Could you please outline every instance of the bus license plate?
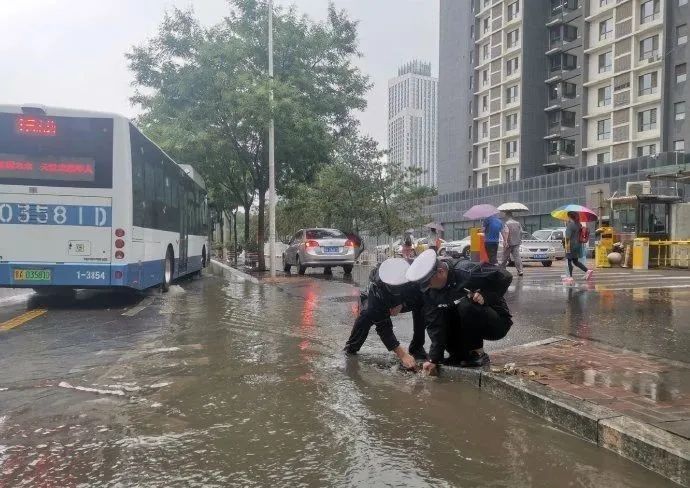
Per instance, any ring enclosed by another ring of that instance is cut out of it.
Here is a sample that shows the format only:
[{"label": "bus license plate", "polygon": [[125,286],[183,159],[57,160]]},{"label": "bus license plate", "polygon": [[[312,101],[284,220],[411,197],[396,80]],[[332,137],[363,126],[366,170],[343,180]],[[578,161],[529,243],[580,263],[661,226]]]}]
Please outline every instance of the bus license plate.
[{"label": "bus license plate", "polygon": [[14,278],[14,281],[23,281],[46,282],[51,282],[51,270],[31,270],[15,269],[13,274]]},{"label": "bus license plate", "polygon": [[333,254],[338,253],[340,252],[339,247],[324,247],[324,252],[328,254]]}]

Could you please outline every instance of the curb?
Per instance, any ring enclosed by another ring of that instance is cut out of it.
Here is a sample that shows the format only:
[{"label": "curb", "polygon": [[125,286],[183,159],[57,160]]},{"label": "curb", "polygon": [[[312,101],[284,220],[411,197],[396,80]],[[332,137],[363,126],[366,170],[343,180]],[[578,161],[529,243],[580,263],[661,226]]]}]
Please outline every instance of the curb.
[{"label": "curb", "polygon": [[[690,441],[649,424],[634,419],[602,406],[557,391],[547,386],[519,377],[479,370],[443,366],[441,375],[445,378],[462,381],[518,406],[552,423],[560,429],[609,450],[683,486],[690,486]],[[360,355],[362,359],[377,366],[390,367],[397,365],[397,361],[388,358]],[[544,344],[563,339],[557,337],[538,342]],[[524,348],[539,343],[530,343],[515,348]]]},{"label": "curb", "polygon": [[250,275],[230,266],[220,262],[214,259],[211,259],[211,265],[214,271],[222,271],[223,274],[232,276],[234,278],[239,279],[243,281],[248,281],[254,284],[260,284],[260,281],[256,278]]},{"label": "curb", "polygon": [[[649,424],[636,420],[610,409],[556,391],[544,385],[520,378],[482,371],[479,375],[480,388],[496,396],[519,406],[553,423],[563,430],[603,447],[641,465],[650,470],[683,486],[690,486],[690,441]],[[449,376],[454,377],[458,374],[449,368],[443,368]]]}]

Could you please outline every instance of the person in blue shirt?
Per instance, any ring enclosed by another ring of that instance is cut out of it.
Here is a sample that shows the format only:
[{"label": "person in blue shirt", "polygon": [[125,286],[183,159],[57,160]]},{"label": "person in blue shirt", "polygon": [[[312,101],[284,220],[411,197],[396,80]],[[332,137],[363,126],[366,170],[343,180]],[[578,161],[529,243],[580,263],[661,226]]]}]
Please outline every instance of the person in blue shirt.
[{"label": "person in blue shirt", "polygon": [[484,219],[483,225],[485,248],[490,264],[498,264],[497,257],[498,245],[499,247],[500,234],[503,227],[503,223],[501,219],[500,220],[496,214]]}]

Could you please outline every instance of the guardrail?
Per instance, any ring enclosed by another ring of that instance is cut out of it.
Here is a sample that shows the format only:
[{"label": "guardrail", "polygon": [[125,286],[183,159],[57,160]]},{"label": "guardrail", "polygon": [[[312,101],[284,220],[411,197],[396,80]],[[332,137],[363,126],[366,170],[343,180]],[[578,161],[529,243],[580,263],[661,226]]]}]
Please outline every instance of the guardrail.
[{"label": "guardrail", "polygon": [[690,240],[684,241],[649,241],[649,267],[659,267],[690,268]]}]

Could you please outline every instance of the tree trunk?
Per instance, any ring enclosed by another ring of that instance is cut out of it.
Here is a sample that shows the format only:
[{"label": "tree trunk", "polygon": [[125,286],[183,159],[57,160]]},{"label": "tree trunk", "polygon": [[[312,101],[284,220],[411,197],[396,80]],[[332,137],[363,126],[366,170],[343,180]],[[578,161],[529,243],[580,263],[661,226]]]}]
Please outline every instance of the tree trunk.
[{"label": "tree trunk", "polygon": [[235,208],[233,213],[232,211],[233,232],[234,244],[234,257],[235,255],[234,261],[235,267],[237,264],[238,247],[237,240],[237,214],[238,208]]},{"label": "tree trunk", "polygon": [[265,225],[264,212],[265,214],[265,191],[261,190],[259,191],[258,212],[257,247],[258,261],[258,271],[265,271],[266,267],[264,251]]},{"label": "tree trunk", "polygon": [[219,230],[220,230],[219,234],[221,247],[219,253],[219,258],[221,262],[224,262],[224,250],[225,245],[224,234],[224,213],[221,209],[220,216],[220,221]]},{"label": "tree trunk", "polygon": [[245,250],[250,241],[250,217],[251,203],[244,205],[244,236]]}]

